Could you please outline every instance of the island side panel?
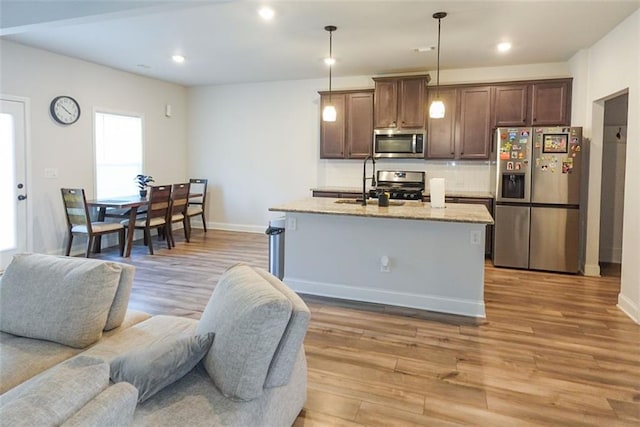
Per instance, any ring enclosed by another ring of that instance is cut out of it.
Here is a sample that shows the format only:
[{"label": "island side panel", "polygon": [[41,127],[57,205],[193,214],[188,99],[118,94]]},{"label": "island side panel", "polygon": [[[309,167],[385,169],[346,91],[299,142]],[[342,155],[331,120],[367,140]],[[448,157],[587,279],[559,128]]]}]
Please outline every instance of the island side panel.
[{"label": "island side panel", "polygon": [[[484,298],[484,254],[485,224],[411,220],[287,212],[287,227],[285,235],[285,283],[300,293],[387,304],[475,317],[485,317]],[[381,272],[381,260],[384,255],[389,258],[389,272]]]}]

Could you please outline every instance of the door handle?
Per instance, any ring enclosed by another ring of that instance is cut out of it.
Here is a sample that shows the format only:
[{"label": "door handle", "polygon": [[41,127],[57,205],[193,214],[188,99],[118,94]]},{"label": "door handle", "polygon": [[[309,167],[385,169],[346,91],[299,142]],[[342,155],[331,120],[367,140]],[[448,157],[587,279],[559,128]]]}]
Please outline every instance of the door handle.
[{"label": "door handle", "polygon": [[17,199],[20,201],[22,201],[28,198],[27,197],[26,195],[18,195]]}]

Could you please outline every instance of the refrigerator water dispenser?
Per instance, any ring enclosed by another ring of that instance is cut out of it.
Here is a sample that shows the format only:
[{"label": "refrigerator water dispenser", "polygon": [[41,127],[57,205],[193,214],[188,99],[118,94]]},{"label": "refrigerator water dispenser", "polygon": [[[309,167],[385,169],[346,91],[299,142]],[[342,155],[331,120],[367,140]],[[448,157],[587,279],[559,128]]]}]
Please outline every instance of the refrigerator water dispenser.
[{"label": "refrigerator water dispenser", "polygon": [[501,197],[511,199],[525,199],[525,173],[502,173],[502,188]]}]

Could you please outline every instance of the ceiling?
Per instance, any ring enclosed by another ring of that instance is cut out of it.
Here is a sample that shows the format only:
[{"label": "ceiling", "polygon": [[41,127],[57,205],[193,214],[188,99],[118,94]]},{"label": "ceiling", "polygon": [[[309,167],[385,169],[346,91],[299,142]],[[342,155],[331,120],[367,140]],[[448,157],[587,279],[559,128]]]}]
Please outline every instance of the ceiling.
[{"label": "ceiling", "polygon": [[[423,72],[436,69],[436,51],[414,52],[414,48],[435,46],[437,42],[437,21],[432,18],[433,12],[446,11],[449,15],[442,21],[441,68],[448,69],[558,62],[566,61],[581,49],[589,47],[640,7],[640,0],[472,1],[404,1],[274,0],[254,1],[226,0],[194,1],[147,0],[133,1],[75,0],[0,0],[0,36],[5,39],[127,71],[189,86],[327,77],[327,67],[323,62],[329,51],[329,37],[323,26],[335,24],[338,28],[333,36],[334,58],[333,76],[374,75]],[[266,22],[257,15],[257,8],[268,3],[276,12],[273,20]],[[496,43],[509,40],[514,47],[504,55],[497,52]],[[171,56],[178,53],[186,57],[184,64],[173,64]]]}]

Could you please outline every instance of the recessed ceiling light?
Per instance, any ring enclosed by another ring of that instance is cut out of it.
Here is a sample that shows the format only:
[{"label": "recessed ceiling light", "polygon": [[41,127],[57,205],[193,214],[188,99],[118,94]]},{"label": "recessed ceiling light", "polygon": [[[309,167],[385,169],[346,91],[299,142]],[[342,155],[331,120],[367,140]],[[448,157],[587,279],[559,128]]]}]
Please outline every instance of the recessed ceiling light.
[{"label": "recessed ceiling light", "polygon": [[335,64],[335,58],[329,57],[328,57],[324,59],[325,64],[330,66]]},{"label": "recessed ceiling light", "polygon": [[265,6],[258,10],[259,15],[265,20],[267,21],[272,20],[275,14],[274,10],[269,7]]},{"label": "recessed ceiling light", "polygon": [[506,52],[510,50],[511,48],[511,43],[507,42],[502,42],[497,45],[498,52]]},{"label": "recessed ceiling light", "polygon": [[183,63],[185,61],[185,57],[177,54],[172,56],[172,60],[177,63]]}]

